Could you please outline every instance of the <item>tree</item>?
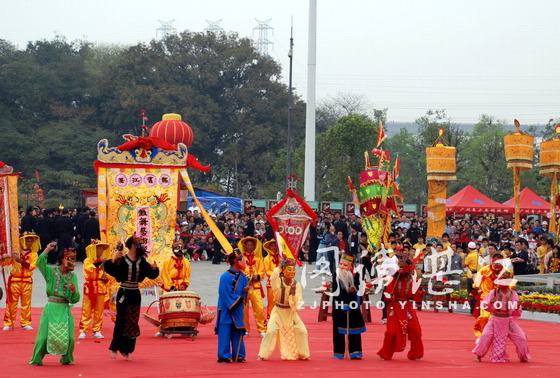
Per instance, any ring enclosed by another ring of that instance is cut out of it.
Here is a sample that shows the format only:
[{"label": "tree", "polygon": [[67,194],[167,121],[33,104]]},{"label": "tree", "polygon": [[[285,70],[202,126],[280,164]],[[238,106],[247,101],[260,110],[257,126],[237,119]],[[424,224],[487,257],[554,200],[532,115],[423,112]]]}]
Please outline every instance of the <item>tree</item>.
[{"label": "tree", "polygon": [[350,114],[339,119],[336,125],[318,136],[316,141],[317,151],[316,178],[318,197],[322,200],[349,200],[350,196],[346,183],[348,175],[356,181],[365,165],[364,152],[369,151],[375,147],[375,141],[377,133],[377,126],[370,120],[362,115]]}]

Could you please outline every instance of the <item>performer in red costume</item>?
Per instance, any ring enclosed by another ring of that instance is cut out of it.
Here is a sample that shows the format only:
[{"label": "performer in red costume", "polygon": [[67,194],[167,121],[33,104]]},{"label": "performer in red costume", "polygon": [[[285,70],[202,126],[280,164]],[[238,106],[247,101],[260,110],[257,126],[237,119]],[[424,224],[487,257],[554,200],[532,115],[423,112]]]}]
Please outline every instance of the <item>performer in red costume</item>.
[{"label": "performer in red costume", "polygon": [[414,303],[422,301],[422,290],[413,286],[415,279],[412,274],[415,269],[415,261],[408,260],[408,256],[403,255],[402,261],[397,262],[400,268],[398,272],[394,274],[393,279],[386,289],[384,294],[387,298],[388,306],[387,330],[386,330],[382,348],[377,353],[381,360],[390,360],[395,352],[400,352],[405,350],[407,342],[407,335],[410,340],[411,346],[407,356],[411,360],[420,360],[423,356],[423,345],[421,335],[421,328],[417,316]]}]

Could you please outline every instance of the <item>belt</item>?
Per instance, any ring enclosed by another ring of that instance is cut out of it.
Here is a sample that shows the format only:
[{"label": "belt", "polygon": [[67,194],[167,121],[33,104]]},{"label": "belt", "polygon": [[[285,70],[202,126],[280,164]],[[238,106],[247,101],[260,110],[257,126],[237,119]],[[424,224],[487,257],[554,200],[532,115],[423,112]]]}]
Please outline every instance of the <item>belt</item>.
[{"label": "belt", "polygon": [[48,302],[55,303],[65,303],[65,304],[69,303],[68,300],[62,297],[57,297],[52,296],[48,297]]},{"label": "belt", "polygon": [[290,305],[285,305],[278,303],[276,303],[275,306],[281,308],[290,308]]},{"label": "belt", "polygon": [[503,318],[507,318],[511,316],[507,313],[495,313],[492,315],[498,317]]},{"label": "belt", "polygon": [[120,283],[120,287],[126,289],[138,289],[139,287],[139,286],[138,282],[126,282],[126,281]]}]

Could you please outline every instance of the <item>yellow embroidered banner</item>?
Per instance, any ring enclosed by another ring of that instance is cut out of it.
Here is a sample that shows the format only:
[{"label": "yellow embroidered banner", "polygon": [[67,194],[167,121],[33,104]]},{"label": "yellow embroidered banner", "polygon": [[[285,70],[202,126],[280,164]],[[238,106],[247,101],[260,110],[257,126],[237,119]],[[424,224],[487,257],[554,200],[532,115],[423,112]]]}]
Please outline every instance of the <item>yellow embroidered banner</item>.
[{"label": "yellow embroidered banner", "polygon": [[100,141],[98,145],[98,160],[94,163],[98,174],[98,199],[101,240],[114,248],[119,241],[123,242],[134,234],[141,239],[142,244],[146,247],[149,261],[154,261],[160,266],[172,255],[171,246],[175,239],[177,210],[179,190],[179,173],[186,165],[187,149],[182,143],[177,146],[160,146],[158,139],[126,136],[128,142],[118,147],[109,148],[107,140]]},{"label": "yellow embroidered banner", "polygon": [[0,162],[0,252],[0,265],[6,265],[11,263],[11,253],[20,251],[19,236],[18,211],[18,190],[17,186],[18,178],[18,173],[13,173],[13,168]]}]

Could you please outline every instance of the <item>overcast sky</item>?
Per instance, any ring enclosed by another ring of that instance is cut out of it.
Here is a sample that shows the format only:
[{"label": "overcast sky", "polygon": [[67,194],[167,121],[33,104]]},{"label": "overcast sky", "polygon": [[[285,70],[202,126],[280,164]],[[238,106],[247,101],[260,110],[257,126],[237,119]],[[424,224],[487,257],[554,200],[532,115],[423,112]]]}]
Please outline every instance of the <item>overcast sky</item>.
[{"label": "overcast sky", "polygon": [[[317,101],[342,93],[364,95],[372,108],[388,108],[389,121],[413,121],[430,109],[445,109],[452,120],[461,123],[475,123],[481,114],[490,114],[511,124],[516,117],[523,124],[544,124],[551,118],[560,117],[560,35],[558,24],[560,1],[548,0],[337,0],[318,0],[317,73]],[[258,38],[253,30],[258,20],[268,20],[273,29],[268,36],[273,45],[268,53],[283,64],[285,81],[288,77],[288,51],[292,16],[294,33],[294,60],[293,81],[297,91],[305,100],[307,78],[308,0],[207,0],[201,1],[171,0],[3,0],[0,4],[0,37],[24,48],[27,42],[44,39],[51,40],[56,35],[66,36],[68,40],[85,39],[91,42],[133,44],[154,39],[161,21],[175,20],[171,25],[178,30],[203,31],[210,21],[222,20],[219,25],[227,31],[235,31],[241,36]]]}]

